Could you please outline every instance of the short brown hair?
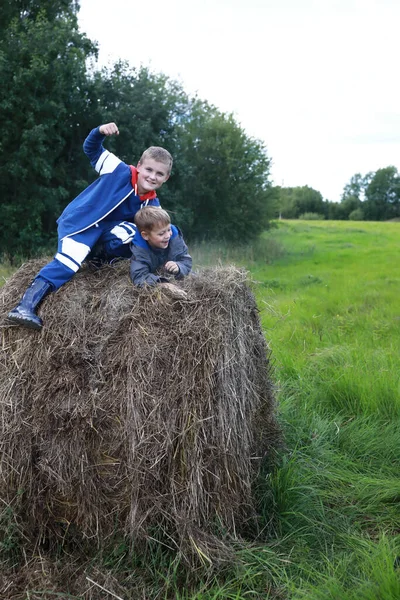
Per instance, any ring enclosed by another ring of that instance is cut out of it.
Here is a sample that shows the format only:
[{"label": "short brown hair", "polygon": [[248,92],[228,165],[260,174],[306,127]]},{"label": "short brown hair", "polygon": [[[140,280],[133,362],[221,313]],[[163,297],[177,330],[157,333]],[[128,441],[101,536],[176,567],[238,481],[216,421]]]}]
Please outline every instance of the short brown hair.
[{"label": "short brown hair", "polygon": [[168,169],[168,173],[169,175],[172,169],[173,161],[171,154],[165,149],[161,147],[155,146],[151,146],[144,151],[138,163],[142,163],[147,158],[151,158],[166,165]]},{"label": "short brown hair", "polygon": [[134,219],[134,221],[139,231],[144,231],[148,232],[152,231],[155,227],[160,226],[166,226],[170,225],[171,221],[169,214],[164,210],[160,207],[145,207],[136,212]]}]

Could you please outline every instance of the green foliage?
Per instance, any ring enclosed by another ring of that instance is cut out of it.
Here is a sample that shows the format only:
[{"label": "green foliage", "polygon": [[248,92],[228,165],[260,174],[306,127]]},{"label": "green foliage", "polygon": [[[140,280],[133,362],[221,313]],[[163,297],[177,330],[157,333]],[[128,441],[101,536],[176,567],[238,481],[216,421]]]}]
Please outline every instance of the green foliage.
[{"label": "green foliage", "polygon": [[374,172],[370,172],[363,176],[359,173],[355,174],[345,186],[340,203],[335,202],[323,201],[320,193],[307,186],[294,188],[274,188],[277,192],[277,201],[274,213],[275,217],[295,219],[299,218],[304,219],[304,215],[308,213],[316,213],[332,220],[353,220],[357,221],[368,220],[380,221],[400,218],[400,175],[395,167],[390,166]]},{"label": "green foliage", "polygon": [[364,212],[361,207],[359,207],[350,212],[349,216],[349,220],[358,221],[363,221],[364,219]]},{"label": "green foliage", "polygon": [[3,133],[0,145],[0,256],[8,255],[15,262],[23,256],[35,256],[49,250],[56,240],[56,220],[66,205],[94,179],[95,175],[82,151],[82,143],[91,129],[101,123],[113,121],[118,123],[121,135],[107,141],[107,147],[128,163],[136,164],[144,150],[151,145],[163,145],[173,154],[174,164],[171,180],[160,192],[160,201],[171,213],[175,222],[182,227],[188,239],[237,239],[239,226],[244,240],[254,238],[269,226],[273,196],[268,178],[270,160],[262,143],[247,136],[231,115],[224,114],[197,99],[190,99],[179,84],[162,74],[153,74],[147,68],[134,69],[122,61],[100,71],[88,68],[96,59],[97,47],[77,29],[77,2],[65,0],[39,2],[21,1],[0,6],[3,32],[0,42],[0,124]]},{"label": "green foliage", "polygon": [[350,219],[350,215],[356,211],[362,210],[362,201],[355,196],[351,195],[349,196],[343,197],[341,203],[337,207],[336,212],[337,218],[344,219]]},{"label": "green foliage", "polygon": [[367,174],[363,176],[359,173],[353,176],[350,181],[345,187],[343,193],[341,203],[330,207],[330,218],[355,220],[380,221],[388,220],[400,217],[400,176],[397,170],[393,165]]},{"label": "green foliage", "polygon": [[363,177],[359,172],[351,177],[350,181],[345,185],[342,196],[342,202],[349,198],[353,198],[361,202],[365,194],[365,190],[368,183],[371,178],[372,174],[370,173]]},{"label": "green foliage", "polygon": [[61,15],[67,15],[71,16],[76,15],[79,5],[78,0],[6,0],[0,4],[0,31],[2,32],[9,27],[12,20],[35,20],[39,13],[42,13],[47,19],[51,21]]},{"label": "green foliage", "polygon": [[300,215],[311,213],[322,215],[321,219],[328,215],[328,203],[324,201],[320,192],[308,186],[283,188],[277,186],[277,208],[278,214],[274,214],[277,217],[293,219],[300,218]]},{"label": "green foliage", "polygon": [[272,193],[269,178],[270,160],[262,143],[246,135],[245,131],[235,122],[233,116],[221,113],[214,107],[195,99],[190,103],[187,114],[177,124],[175,154],[176,160],[174,183],[172,188],[177,214],[187,234],[191,239],[246,240],[255,238],[268,227],[271,211]]},{"label": "green foliage", "polygon": [[8,563],[13,564],[14,562],[19,560],[22,553],[22,544],[23,536],[17,523],[11,506],[5,505],[1,506],[0,515],[0,564]]},{"label": "green foliage", "polygon": [[388,220],[400,216],[400,176],[397,170],[394,166],[390,166],[383,169],[380,169],[374,174],[365,190],[365,195],[366,199],[364,205],[364,211],[366,220]]},{"label": "green foliage", "polygon": [[231,115],[226,115],[204,102],[188,98],[181,86],[163,75],[152,74],[144,68],[138,70],[132,69],[125,63],[117,63],[111,70],[105,69],[94,75],[93,83],[98,99],[91,118],[92,126],[101,121],[116,120],[122,134],[109,142],[108,147],[127,162],[137,163],[144,149],[151,145],[162,145],[170,151],[174,159],[172,175],[166,186],[161,189],[159,194],[162,205],[170,211],[175,222],[184,229],[187,239],[237,239],[238,227],[246,227],[242,240],[253,239],[268,227],[272,194],[268,178],[270,161],[261,142],[248,137]]},{"label": "green foliage", "polygon": [[144,67],[137,69],[130,67],[128,63],[120,61],[111,68],[105,68],[94,73],[92,78],[96,100],[92,105],[89,130],[103,122],[115,121],[119,125],[120,135],[107,141],[107,146],[122,159],[131,164],[136,164],[146,148],[152,145],[161,145],[165,147],[172,153],[175,145],[176,123],[185,114],[189,100],[180,85],[162,74],[154,74]]},{"label": "green foliage", "polygon": [[83,35],[78,33],[76,17],[73,12],[54,17],[50,22],[45,10],[39,10],[34,17],[23,15],[12,20],[0,42],[0,76],[2,83],[0,91],[0,124],[2,131],[0,151],[0,192],[2,199],[0,210],[0,253],[6,252],[11,256],[17,254],[34,254],[54,236],[55,220],[81,172],[76,140],[79,136],[78,124],[86,110],[86,58],[94,53],[95,48]]},{"label": "green foliage", "polygon": [[301,220],[322,220],[326,217],[322,214],[321,214],[313,212],[307,212],[302,214],[297,217]]}]

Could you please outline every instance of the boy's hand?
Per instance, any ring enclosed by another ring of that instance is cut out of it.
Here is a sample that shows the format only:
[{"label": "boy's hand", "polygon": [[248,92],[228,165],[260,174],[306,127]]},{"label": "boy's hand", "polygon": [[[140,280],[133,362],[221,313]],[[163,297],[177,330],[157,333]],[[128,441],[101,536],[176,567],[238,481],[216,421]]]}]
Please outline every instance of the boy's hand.
[{"label": "boy's hand", "polygon": [[175,274],[179,273],[179,267],[176,262],[172,261],[168,261],[164,266],[165,269],[168,273]]},{"label": "boy's hand", "polygon": [[101,125],[99,128],[99,132],[103,135],[108,136],[115,135],[119,135],[119,131],[117,126],[115,123],[111,122],[111,123]]}]

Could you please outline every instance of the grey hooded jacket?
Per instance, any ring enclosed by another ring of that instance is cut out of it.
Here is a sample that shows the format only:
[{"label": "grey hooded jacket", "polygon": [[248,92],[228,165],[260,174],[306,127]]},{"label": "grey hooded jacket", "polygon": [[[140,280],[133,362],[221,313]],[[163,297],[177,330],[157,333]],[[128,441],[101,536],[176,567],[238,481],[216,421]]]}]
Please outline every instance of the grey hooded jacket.
[{"label": "grey hooded jacket", "polygon": [[179,273],[175,275],[175,279],[181,279],[190,273],[192,266],[192,259],[189,253],[181,232],[176,226],[171,225],[172,233],[167,249],[154,249],[143,239],[139,232],[136,233],[131,246],[132,254],[130,266],[130,274],[133,284],[141,287],[146,284],[152,286],[164,281],[169,281],[158,273],[166,262],[173,261],[177,263],[179,267]]}]

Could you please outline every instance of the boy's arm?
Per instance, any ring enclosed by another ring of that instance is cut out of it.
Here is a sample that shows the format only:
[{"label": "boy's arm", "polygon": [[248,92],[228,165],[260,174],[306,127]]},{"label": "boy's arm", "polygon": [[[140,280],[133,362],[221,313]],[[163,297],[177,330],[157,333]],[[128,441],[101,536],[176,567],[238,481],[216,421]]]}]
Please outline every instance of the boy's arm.
[{"label": "boy's arm", "polygon": [[106,158],[108,163],[106,172],[110,172],[111,162],[117,164],[113,164],[114,168],[121,162],[117,157],[105,149],[102,143],[105,136],[119,135],[119,131],[117,125],[114,123],[108,123],[95,128],[89,133],[83,145],[83,150],[90,160],[92,166],[102,175],[102,167],[104,171],[106,164]]},{"label": "boy's arm", "polygon": [[133,284],[139,287],[143,287],[145,284],[153,286],[163,281],[160,277],[152,273],[152,269],[151,258],[148,251],[142,248],[132,246],[132,256],[130,264],[130,276]]},{"label": "boy's arm", "polygon": [[192,269],[192,257],[188,254],[183,255],[180,260],[175,261],[179,268],[179,271],[175,276],[176,279],[181,279],[190,273]]},{"label": "boy's arm", "polygon": [[173,240],[174,246],[174,253],[172,259],[173,262],[178,266],[179,270],[177,273],[174,273],[176,279],[181,279],[190,273],[192,266],[192,258],[189,253],[186,245],[181,234]]}]

